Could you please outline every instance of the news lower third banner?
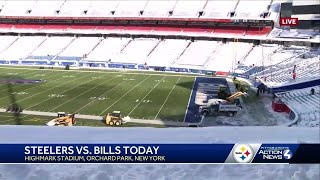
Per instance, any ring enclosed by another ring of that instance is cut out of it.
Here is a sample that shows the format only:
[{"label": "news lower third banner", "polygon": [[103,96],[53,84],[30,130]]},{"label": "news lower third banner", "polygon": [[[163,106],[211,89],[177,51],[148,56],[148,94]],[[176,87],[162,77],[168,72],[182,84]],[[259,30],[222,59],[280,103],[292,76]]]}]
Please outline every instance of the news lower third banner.
[{"label": "news lower third banner", "polygon": [[88,163],[320,163],[320,144],[0,144],[0,163]]}]

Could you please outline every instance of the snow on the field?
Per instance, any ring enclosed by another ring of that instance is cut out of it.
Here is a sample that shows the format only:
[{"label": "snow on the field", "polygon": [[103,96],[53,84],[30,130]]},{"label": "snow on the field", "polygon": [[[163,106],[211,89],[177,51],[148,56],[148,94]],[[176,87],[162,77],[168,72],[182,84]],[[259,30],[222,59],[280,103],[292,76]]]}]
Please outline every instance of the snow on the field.
[{"label": "snow on the field", "polygon": [[[221,127],[199,128],[133,128],[81,127],[56,127],[12,126],[0,126],[0,143],[319,143],[319,128],[275,127]],[[21,164],[23,165],[0,165],[0,180],[12,179],[21,180],[27,179],[38,180],[49,180],[53,179],[72,180],[85,180],[90,179],[107,180],[112,179],[116,180],[120,179],[127,180],[184,180],[221,179],[225,180],[232,179],[279,179],[283,180],[290,179],[303,180],[310,179],[316,179],[320,176],[319,165],[222,165],[200,165],[192,164],[188,165],[166,164],[153,165],[149,164],[139,165],[126,164],[120,165],[99,164],[95,165],[93,164],[87,165],[83,164],[71,165],[66,164],[62,165],[43,165],[39,164],[31,165]]]}]

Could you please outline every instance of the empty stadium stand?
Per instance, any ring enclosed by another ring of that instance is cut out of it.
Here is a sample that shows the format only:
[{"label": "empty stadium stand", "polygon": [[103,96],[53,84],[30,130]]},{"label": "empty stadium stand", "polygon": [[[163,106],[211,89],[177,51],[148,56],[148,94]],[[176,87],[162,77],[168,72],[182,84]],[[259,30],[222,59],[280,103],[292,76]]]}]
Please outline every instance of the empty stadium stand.
[{"label": "empty stadium stand", "polygon": [[193,18],[202,17],[207,18],[228,17],[233,16],[232,13],[237,16],[258,18],[263,12],[268,10],[268,6],[273,2],[271,0],[257,1],[254,2],[246,0],[215,1],[207,0],[188,1],[174,0],[171,1],[167,0],[157,1],[159,0],[119,1],[90,1],[70,0],[44,1],[31,0],[27,1],[13,1],[2,1],[0,15],[5,16],[75,16],[83,16],[106,17],[110,16],[125,17],[170,17],[168,16],[177,17],[188,17]]},{"label": "empty stadium stand", "polygon": [[[299,116],[298,122],[298,126],[313,127],[319,127],[320,125],[320,103],[319,105],[320,99],[320,86],[313,86],[313,87],[290,91],[276,94],[277,96],[281,98],[284,103]],[[313,95],[311,93],[311,89],[313,88],[315,91]]]},{"label": "empty stadium stand", "polygon": [[[302,47],[291,47],[287,48],[280,48],[277,52],[272,55],[278,57],[273,59],[271,55],[272,60],[275,60],[274,64],[269,64],[271,65],[265,67],[262,71],[255,73],[254,75],[263,79],[265,83],[271,87],[284,86],[284,85],[293,84],[305,81],[316,80],[314,79],[319,79],[320,75],[320,63],[319,59],[320,57],[319,49],[312,49],[314,48],[309,49]],[[296,77],[297,78],[293,79],[293,73],[292,75],[294,65],[298,66],[297,67],[296,72]]]},{"label": "empty stadium stand", "polygon": [[[176,71],[198,72],[200,70],[205,72],[212,71],[222,75],[236,73],[250,77],[256,77],[262,80],[269,86],[273,87],[301,82],[317,78],[319,51],[302,46],[278,45],[285,43],[272,42],[273,38],[293,38],[306,40],[319,38],[319,32],[315,30],[293,30],[274,28],[274,23],[279,17],[282,0],[268,0],[260,1],[238,0],[221,1],[201,0],[194,1],[168,0],[159,1],[155,0],[123,1],[86,1],[68,0],[46,1],[32,0],[28,1],[2,0],[0,4],[0,64],[64,65],[66,64],[83,66],[116,68],[126,65],[130,68],[142,68],[146,65],[152,68],[162,67]],[[298,65],[297,78],[293,80],[291,73],[293,65]],[[296,8],[295,13],[299,14],[300,8]],[[264,39],[264,44],[259,41]]]}]

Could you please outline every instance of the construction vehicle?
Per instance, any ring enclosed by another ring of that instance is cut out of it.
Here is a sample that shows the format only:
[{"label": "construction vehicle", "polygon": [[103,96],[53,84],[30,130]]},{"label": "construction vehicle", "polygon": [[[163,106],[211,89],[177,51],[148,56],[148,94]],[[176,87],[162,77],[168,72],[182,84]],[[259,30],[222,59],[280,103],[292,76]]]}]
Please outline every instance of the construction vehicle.
[{"label": "construction vehicle", "polygon": [[120,111],[113,111],[112,113],[108,113],[106,117],[105,116],[105,121],[107,125],[113,126],[116,125],[114,126],[119,126],[124,124],[131,119],[130,118],[130,117],[127,116],[127,117],[122,118]]},{"label": "construction vehicle", "polygon": [[239,97],[243,95],[247,95],[247,93],[237,92],[232,95],[226,98],[226,100],[222,99],[212,99],[208,100],[208,104],[199,107],[199,111],[202,116],[209,116],[226,115],[230,117],[234,116],[241,108],[242,110],[242,106],[241,106]]},{"label": "construction vehicle", "polygon": [[68,114],[64,112],[60,112],[58,113],[56,118],[51,120],[48,123],[47,121],[47,126],[74,126],[72,125],[76,124],[75,114],[72,114],[68,115]]}]

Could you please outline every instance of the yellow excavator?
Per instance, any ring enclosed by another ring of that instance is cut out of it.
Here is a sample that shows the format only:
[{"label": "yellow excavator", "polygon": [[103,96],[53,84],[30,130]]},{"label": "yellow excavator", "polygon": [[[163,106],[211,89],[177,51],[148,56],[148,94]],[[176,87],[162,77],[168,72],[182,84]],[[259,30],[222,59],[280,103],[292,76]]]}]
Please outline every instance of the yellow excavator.
[{"label": "yellow excavator", "polygon": [[75,114],[71,114],[69,115],[63,112],[59,112],[56,118],[51,120],[48,123],[47,121],[47,126],[74,126],[72,125],[76,124]]},{"label": "yellow excavator", "polygon": [[234,102],[237,98],[242,96],[244,96],[242,95],[247,96],[247,93],[243,92],[239,92],[241,91],[237,92],[230,96],[225,99],[230,102]]}]

